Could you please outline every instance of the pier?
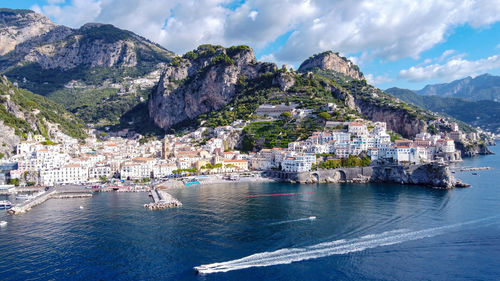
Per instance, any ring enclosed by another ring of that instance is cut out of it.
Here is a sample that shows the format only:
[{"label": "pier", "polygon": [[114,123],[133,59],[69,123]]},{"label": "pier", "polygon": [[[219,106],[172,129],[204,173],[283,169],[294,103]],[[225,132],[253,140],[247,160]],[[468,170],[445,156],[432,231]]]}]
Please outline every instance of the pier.
[{"label": "pier", "polygon": [[179,207],[183,204],[168,193],[162,190],[154,189],[152,189],[151,192],[153,202],[148,204],[145,204],[144,207],[151,210],[159,210],[168,208]]}]

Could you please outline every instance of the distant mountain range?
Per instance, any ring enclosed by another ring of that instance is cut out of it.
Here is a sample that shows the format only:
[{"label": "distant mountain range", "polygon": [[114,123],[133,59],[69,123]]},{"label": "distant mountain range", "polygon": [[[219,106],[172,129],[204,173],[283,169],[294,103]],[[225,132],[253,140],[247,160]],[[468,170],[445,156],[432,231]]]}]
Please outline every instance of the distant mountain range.
[{"label": "distant mountain range", "polygon": [[[398,88],[391,88],[386,90],[386,92],[404,101],[438,113],[448,115],[456,119],[467,123],[474,126],[478,126],[482,128],[496,133],[500,133],[500,103],[489,100],[471,101],[460,98],[433,96],[426,96],[420,95],[411,90]],[[430,89],[431,85],[423,89]],[[487,75],[490,77],[495,77],[493,76]]]},{"label": "distant mountain range", "polygon": [[461,98],[472,101],[487,100],[500,101],[500,76],[495,76],[488,74],[484,74],[474,78],[468,77],[448,83],[429,85],[425,86],[423,89],[414,91],[416,93],[420,95]]}]

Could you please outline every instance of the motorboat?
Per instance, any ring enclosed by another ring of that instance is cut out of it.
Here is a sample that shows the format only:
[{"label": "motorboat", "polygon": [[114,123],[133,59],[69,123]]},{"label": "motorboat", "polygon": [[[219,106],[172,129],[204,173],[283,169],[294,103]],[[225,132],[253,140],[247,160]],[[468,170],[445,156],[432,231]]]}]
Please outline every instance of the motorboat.
[{"label": "motorboat", "polygon": [[5,201],[0,201],[0,209],[6,209],[11,208],[12,205],[10,201],[4,200]]}]

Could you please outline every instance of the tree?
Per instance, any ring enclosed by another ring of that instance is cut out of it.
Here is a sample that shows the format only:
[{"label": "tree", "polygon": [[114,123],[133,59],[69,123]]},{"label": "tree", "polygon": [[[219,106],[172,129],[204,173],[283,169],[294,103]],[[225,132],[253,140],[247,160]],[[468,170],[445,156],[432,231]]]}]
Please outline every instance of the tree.
[{"label": "tree", "polygon": [[331,117],[332,116],[328,113],[326,112],[322,112],[318,114],[318,118],[319,117],[325,120],[329,120]]},{"label": "tree", "polygon": [[9,179],[8,183],[12,185],[19,186],[19,179],[15,178],[17,179]]},{"label": "tree", "polygon": [[105,176],[101,176],[99,180],[103,183],[107,182],[107,177]]},{"label": "tree", "polygon": [[292,118],[292,114],[289,112],[283,112],[280,116],[281,118],[287,120]]}]

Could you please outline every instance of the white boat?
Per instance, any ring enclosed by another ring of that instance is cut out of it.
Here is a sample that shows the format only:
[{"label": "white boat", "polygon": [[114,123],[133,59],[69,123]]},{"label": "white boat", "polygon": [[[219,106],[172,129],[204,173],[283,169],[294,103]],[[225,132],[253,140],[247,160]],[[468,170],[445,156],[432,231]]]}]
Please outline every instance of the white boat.
[{"label": "white boat", "polygon": [[0,201],[0,209],[6,209],[11,207],[12,205],[10,201],[4,200],[5,201]]},{"label": "white boat", "polygon": [[6,226],[7,224],[7,222],[5,221],[0,221],[0,227]]}]

